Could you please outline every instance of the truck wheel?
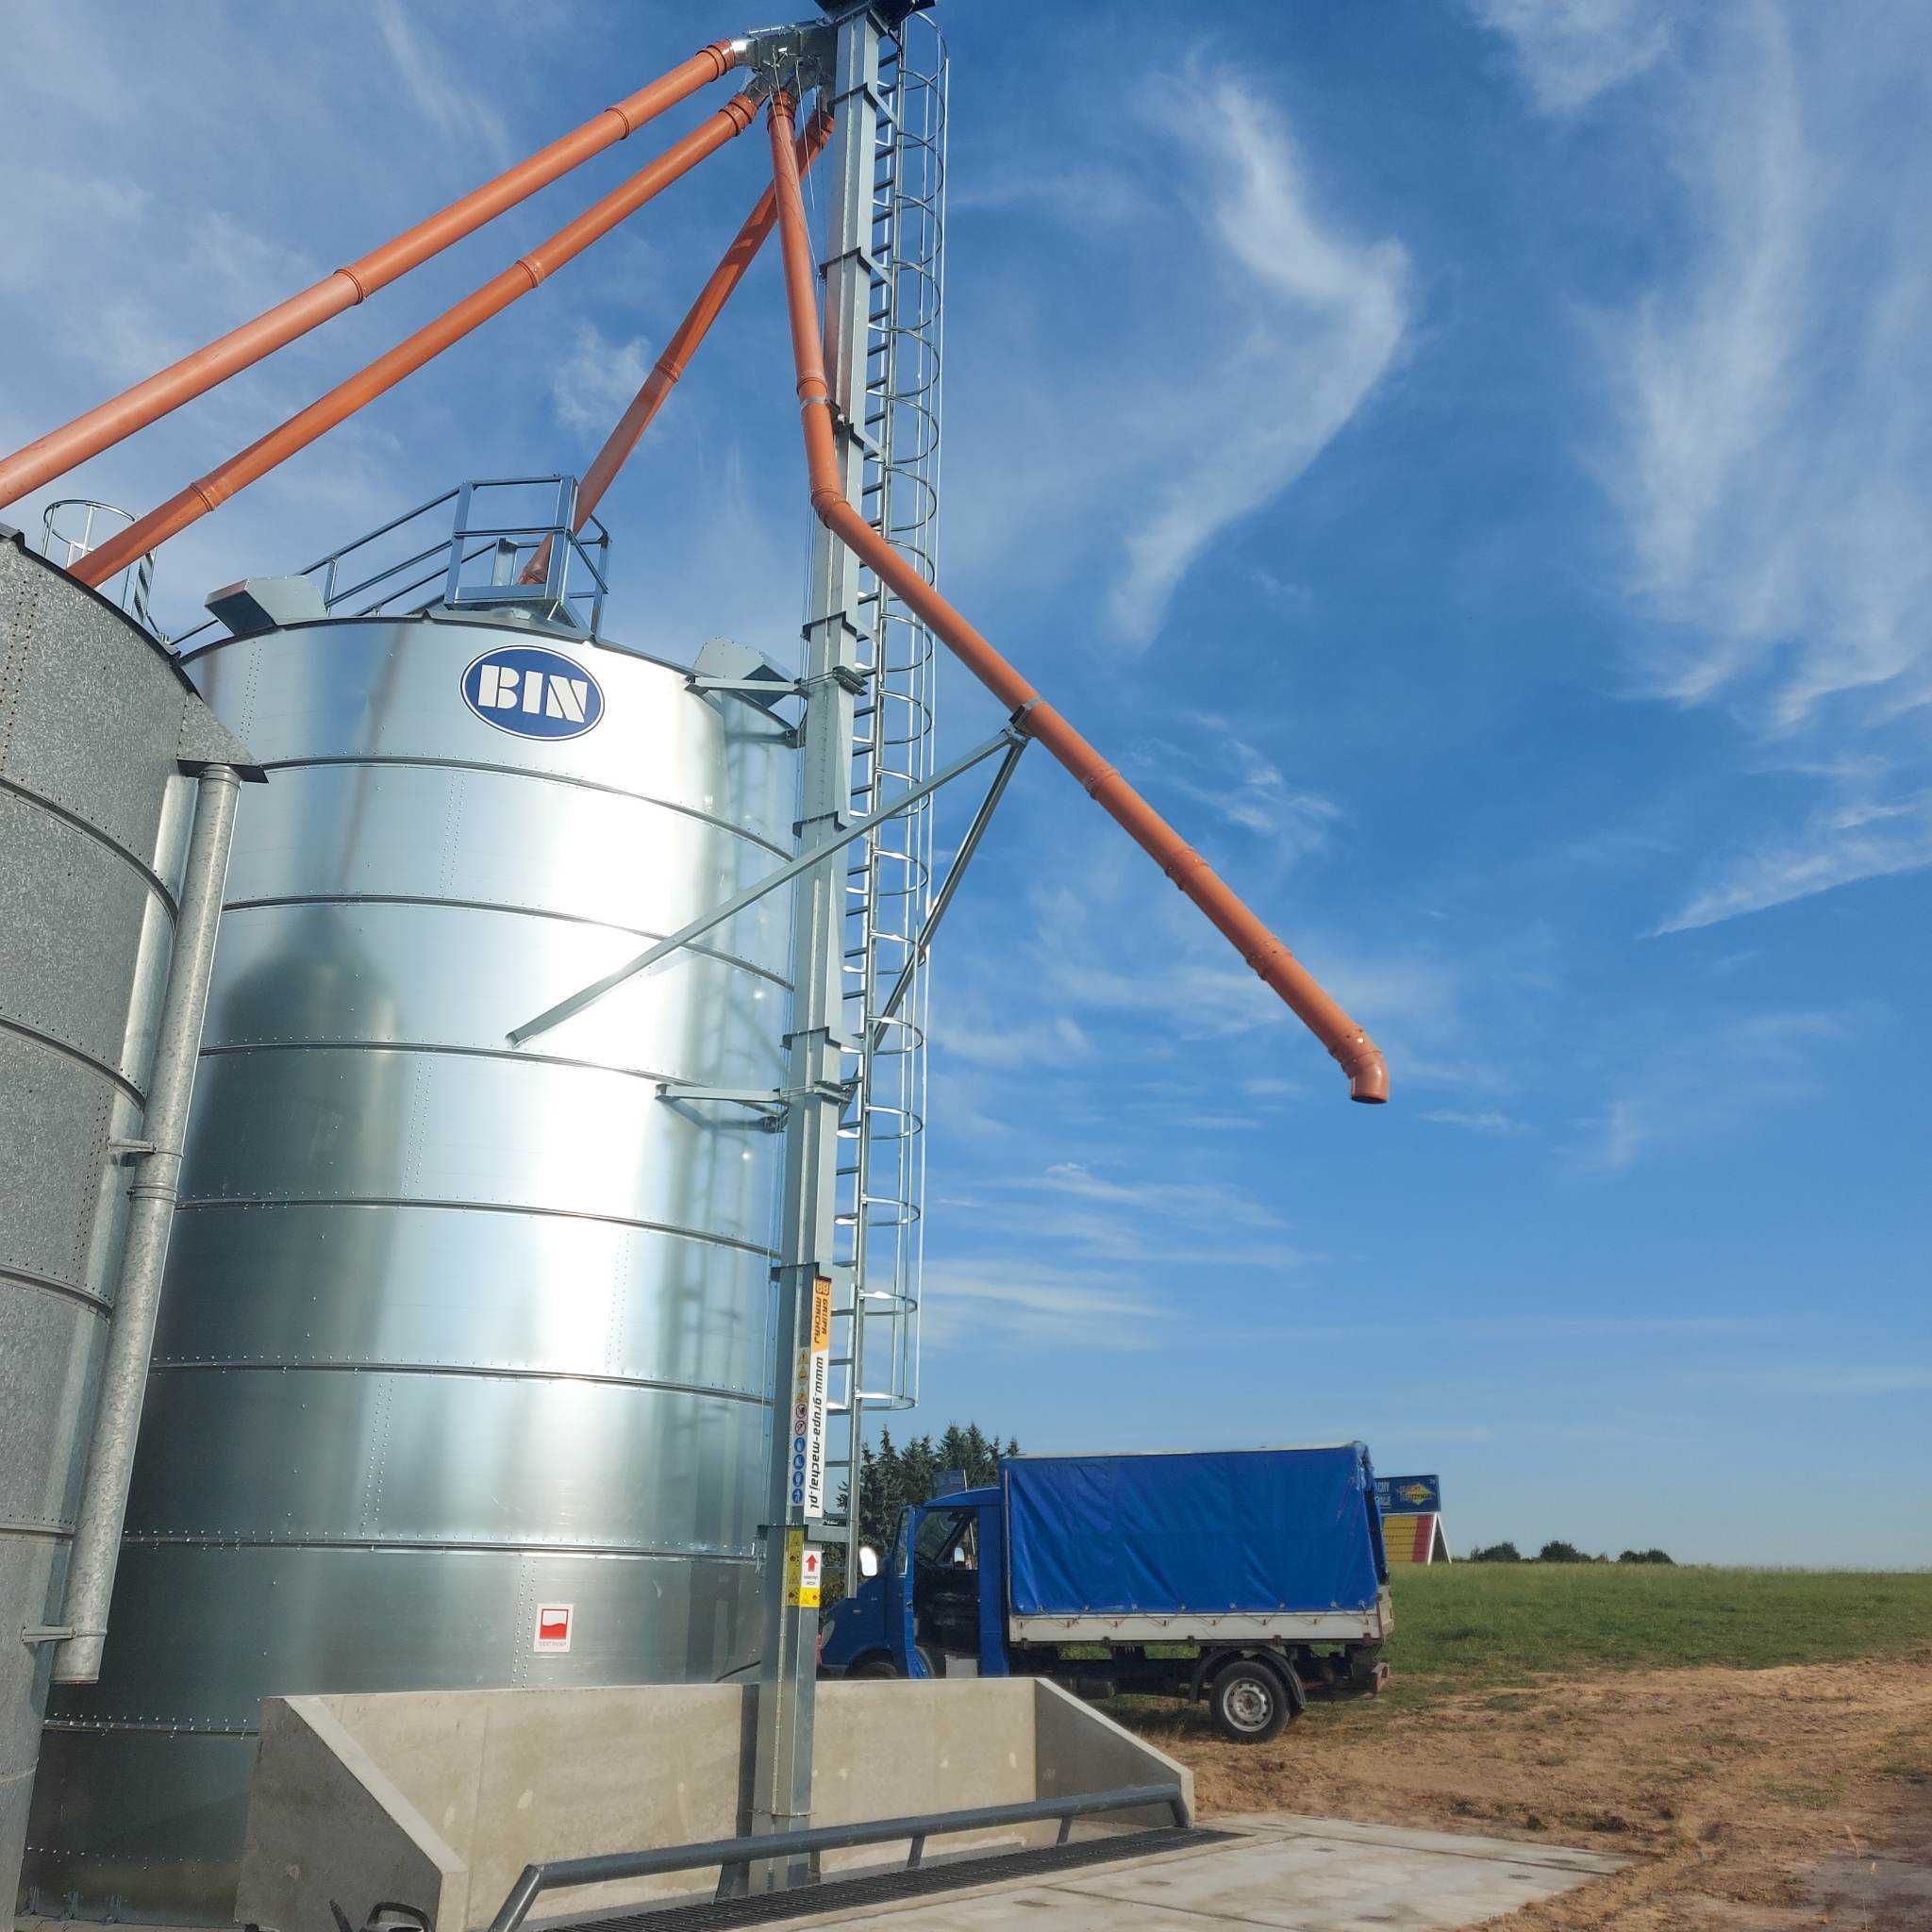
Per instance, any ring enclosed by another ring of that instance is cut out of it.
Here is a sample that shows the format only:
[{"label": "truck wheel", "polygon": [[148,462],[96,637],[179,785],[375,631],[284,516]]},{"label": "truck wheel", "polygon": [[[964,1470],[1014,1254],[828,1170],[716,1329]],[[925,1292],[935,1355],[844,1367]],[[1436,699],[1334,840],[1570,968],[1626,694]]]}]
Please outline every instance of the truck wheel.
[{"label": "truck wheel", "polygon": [[1264,1664],[1243,1658],[1224,1668],[1214,1679],[1209,1691],[1210,1711],[1217,1727],[1232,1741],[1250,1743],[1263,1742],[1278,1735],[1290,1718],[1291,1708],[1288,1693],[1279,1677]]},{"label": "truck wheel", "polygon": [[872,1680],[893,1678],[897,1674],[889,1658],[881,1657],[872,1657],[852,1667],[846,1674],[847,1678]]}]

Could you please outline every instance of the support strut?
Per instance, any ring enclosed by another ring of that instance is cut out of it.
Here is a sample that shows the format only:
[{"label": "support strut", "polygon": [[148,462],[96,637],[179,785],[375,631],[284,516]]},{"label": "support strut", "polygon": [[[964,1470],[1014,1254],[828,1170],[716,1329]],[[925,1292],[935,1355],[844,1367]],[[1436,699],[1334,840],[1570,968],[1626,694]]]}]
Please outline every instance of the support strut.
[{"label": "support strut", "polygon": [[523,201],[740,64],[747,47],[744,42],[719,42],[468,194],[363,257],[0,461],[0,508],[133,434],[367,297]]},{"label": "support strut", "polygon": [[[689,365],[690,360],[759,253],[775,222],[775,191],[767,186],[631,402],[582,477],[576,497],[575,528],[583,527]],[[798,143],[799,170],[806,174],[833,131],[830,112],[821,108],[808,123]],[[546,539],[521,577],[526,583],[542,583],[548,564],[551,540]]]},{"label": "support strut", "polygon": [[758,96],[744,92],[625,182],[471,294],[285,423],[74,564],[70,575],[94,587],[113,576],[133,559],[183,530],[390,389],[525,294],[748,126],[757,113]]},{"label": "support strut", "polygon": [[[511,1045],[520,1046],[571,1018],[625,983],[678,954],[774,891],[793,881],[955,778],[1005,749],[1007,758],[975,824],[974,840],[1025,741],[1010,727],[923,781],[905,790],[879,810],[849,821],[841,829],[676,931],[657,941],[644,952],[516,1027],[506,1036]],[[926,943],[939,920],[930,917],[921,941]]]}]

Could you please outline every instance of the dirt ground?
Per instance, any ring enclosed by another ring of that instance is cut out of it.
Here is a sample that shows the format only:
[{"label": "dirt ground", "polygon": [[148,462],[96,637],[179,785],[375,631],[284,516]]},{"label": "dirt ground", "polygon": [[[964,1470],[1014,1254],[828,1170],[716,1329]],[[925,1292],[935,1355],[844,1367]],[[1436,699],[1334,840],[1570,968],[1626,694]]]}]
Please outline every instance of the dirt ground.
[{"label": "dirt ground", "polygon": [[1510,1932],[1782,1932],[1785,1927],[1826,1925],[1883,1932],[1932,1932],[1932,1658],[1750,1671],[1710,1668],[1597,1676],[1521,1690],[1486,1690],[1403,1707],[1399,1702],[1321,1707],[1266,1747],[1225,1744],[1196,1712],[1136,1726],[1194,1768],[1203,1811],[1283,1810],[1557,1842],[1636,1856],[1632,1869],[1509,1918]]}]

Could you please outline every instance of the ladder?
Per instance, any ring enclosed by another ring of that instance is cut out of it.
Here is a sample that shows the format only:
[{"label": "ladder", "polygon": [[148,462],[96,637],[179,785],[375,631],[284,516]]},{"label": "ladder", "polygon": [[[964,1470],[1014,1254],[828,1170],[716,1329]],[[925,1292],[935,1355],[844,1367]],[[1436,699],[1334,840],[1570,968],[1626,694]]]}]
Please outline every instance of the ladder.
[{"label": "ladder", "polygon": [[[865,1414],[907,1409],[917,1401],[926,1086],[927,977],[914,946],[933,895],[933,801],[928,795],[855,844],[845,875],[843,970],[851,1099],[841,1122],[827,1464],[828,1525],[841,1532],[852,1579],[859,1539],[858,1484]],[[865,515],[895,546],[915,559],[927,581],[937,581],[947,56],[943,37],[927,13],[911,13],[882,42],[868,279],[870,286],[864,419]],[[934,772],[937,651],[933,636],[867,573],[859,606],[871,673],[855,714],[851,808],[873,812]],[[886,997],[910,961],[913,979],[894,1015],[883,1015]]]}]

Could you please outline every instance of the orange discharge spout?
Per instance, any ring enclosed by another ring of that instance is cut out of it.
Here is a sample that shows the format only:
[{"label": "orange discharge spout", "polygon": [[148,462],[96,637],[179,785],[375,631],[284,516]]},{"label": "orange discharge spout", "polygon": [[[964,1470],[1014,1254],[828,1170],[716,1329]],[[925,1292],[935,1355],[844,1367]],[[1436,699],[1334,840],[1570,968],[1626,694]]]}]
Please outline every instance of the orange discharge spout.
[{"label": "orange discharge spout", "polygon": [[451,308],[274,430],[71,566],[70,575],[96,587],[306,446],[524,295],[751,124],[757,115],[757,96],[744,92],[556,234]]},{"label": "orange discharge spout", "polygon": [[1133,788],[846,499],[841,482],[805,210],[794,152],[792,105],[782,92],[773,98],[769,119],[776,209],[812,507],[818,516],[1011,712],[1017,728],[1050,751],[1239,951],[1246,962],[1322,1041],[1348,1075],[1352,1100],[1375,1105],[1388,1099],[1387,1063],[1367,1034],[1315,980],[1290,950]]},{"label": "orange discharge spout", "polygon": [[741,56],[730,42],[719,42],[482,186],[365,256],[0,461],[0,508],[129,436],[376,291],[636,130],[737,65]]}]

